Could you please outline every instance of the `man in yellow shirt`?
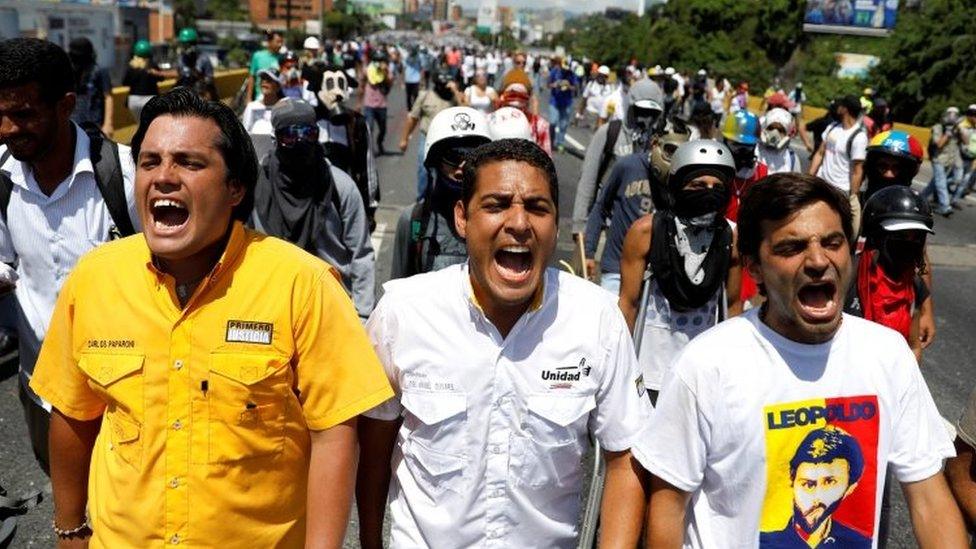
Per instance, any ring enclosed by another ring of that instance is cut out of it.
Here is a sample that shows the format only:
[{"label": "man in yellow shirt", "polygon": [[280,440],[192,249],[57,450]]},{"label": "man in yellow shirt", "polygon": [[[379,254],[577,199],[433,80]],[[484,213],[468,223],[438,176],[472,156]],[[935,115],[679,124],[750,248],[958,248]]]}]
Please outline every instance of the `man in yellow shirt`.
[{"label": "man in yellow shirt", "polygon": [[302,547],[340,547],[347,522],[357,460],[356,415],[388,399],[393,393],[334,269],[290,244],[245,229],[240,222],[251,212],[257,165],[248,137],[230,109],[218,103],[205,103],[185,89],[152,99],[143,110],[143,123],[131,142],[136,168],[136,201],[145,232],[98,248],[80,260],[61,292],[31,386],[53,405],[50,435],[55,512],[53,524],[61,546],[138,547],[187,545],[193,547]]}]

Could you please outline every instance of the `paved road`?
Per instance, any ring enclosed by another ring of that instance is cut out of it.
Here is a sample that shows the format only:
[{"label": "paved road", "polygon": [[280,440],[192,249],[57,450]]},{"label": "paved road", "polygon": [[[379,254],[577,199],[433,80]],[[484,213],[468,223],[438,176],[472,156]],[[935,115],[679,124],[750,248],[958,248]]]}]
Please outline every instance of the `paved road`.
[{"label": "paved road", "polygon": [[[976,222],[976,202],[970,201],[950,219],[937,218],[936,231],[930,249],[936,283],[934,291],[938,330],[937,339],[925,356],[923,370],[941,413],[951,419],[957,418],[976,376],[972,357],[976,357],[976,344],[970,322],[976,305],[970,277],[976,275],[976,238],[973,233]],[[0,484],[14,496],[36,489],[48,489],[47,480],[32,459],[16,391],[16,378],[9,369],[0,369],[0,453]],[[414,200],[416,150],[413,142],[405,155],[387,155],[378,160],[384,202],[378,213],[378,228],[373,237],[378,251],[377,280],[379,284],[389,278],[393,231],[398,213]],[[572,251],[570,236],[570,217],[580,165],[579,159],[567,154],[559,154],[555,159],[560,181],[560,239],[556,260],[568,257]],[[41,505],[22,518],[20,531],[12,547],[50,547],[53,543],[50,527],[52,507],[49,496]],[[902,497],[899,492],[895,497],[891,548],[915,547]],[[398,90],[391,95],[389,134],[386,141],[388,149],[394,149],[405,117],[402,92]],[[357,523],[352,519],[346,547],[356,548]],[[589,141],[589,132],[583,129],[571,129],[570,135],[583,144]],[[927,166],[922,175],[927,177]]]}]

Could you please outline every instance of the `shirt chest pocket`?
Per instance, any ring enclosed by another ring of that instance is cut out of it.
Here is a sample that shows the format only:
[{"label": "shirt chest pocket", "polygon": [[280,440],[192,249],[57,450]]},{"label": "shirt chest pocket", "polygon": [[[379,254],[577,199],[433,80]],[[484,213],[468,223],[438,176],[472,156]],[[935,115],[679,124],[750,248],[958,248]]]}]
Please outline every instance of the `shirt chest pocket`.
[{"label": "shirt chest pocket", "polygon": [[557,486],[569,488],[577,485],[580,479],[581,467],[582,444],[589,412],[596,407],[594,395],[560,395],[543,394],[527,396],[526,401],[527,412],[521,425],[523,434],[513,435],[510,465],[512,476],[518,484],[533,488]]},{"label": "shirt chest pocket", "polygon": [[431,499],[435,499],[447,490],[463,495],[469,480],[466,466],[468,462],[466,429],[467,417],[467,396],[459,393],[425,393],[405,391],[400,398],[405,411],[403,428],[404,438],[402,450],[407,470],[417,484]]},{"label": "shirt chest pocket", "polygon": [[206,437],[195,437],[194,461],[214,464],[236,462],[248,459],[277,456],[281,452],[284,444],[286,408],[290,394],[292,377],[288,359],[274,354],[248,353],[213,353],[210,357],[209,376],[203,404],[198,411],[205,415]]},{"label": "shirt chest pocket", "polygon": [[134,354],[83,353],[79,361],[79,367],[89,378],[89,385],[106,403],[102,432],[107,434],[107,442],[109,451],[123,461],[137,467],[141,466],[143,440],[144,398],[144,355]]}]

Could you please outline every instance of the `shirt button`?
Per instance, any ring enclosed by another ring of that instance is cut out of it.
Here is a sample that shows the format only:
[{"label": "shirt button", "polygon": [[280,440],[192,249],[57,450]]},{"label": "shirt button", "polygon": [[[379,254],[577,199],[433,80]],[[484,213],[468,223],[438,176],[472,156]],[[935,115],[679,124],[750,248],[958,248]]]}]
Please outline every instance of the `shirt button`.
[{"label": "shirt button", "polygon": [[493,445],[491,448],[491,452],[495,454],[501,454],[502,450],[501,446],[497,445]]},{"label": "shirt button", "polygon": [[181,539],[179,535],[180,534],[173,534],[170,539],[170,543],[174,545],[176,545],[180,543]]},{"label": "shirt button", "polygon": [[175,370],[179,370],[181,369],[183,365],[183,361],[181,360],[176,360],[173,366]]},{"label": "shirt button", "polygon": [[183,426],[182,422],[178,419],[172,424],[172,428],[175,430],[180,430]]},{"label": "shirt button", "polygon": [[174,477],[170,482],[169,485],[172,488],[178,488],[180,484],[180,480],[178,477]]}]

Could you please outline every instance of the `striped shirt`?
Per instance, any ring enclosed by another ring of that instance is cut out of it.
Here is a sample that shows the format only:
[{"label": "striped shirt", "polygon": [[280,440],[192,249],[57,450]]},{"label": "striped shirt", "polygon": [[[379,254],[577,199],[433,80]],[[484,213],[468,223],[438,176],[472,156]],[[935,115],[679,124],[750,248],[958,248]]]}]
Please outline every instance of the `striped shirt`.
[{"label": "striped shirt", "polygon": [[[75,124],[76,140],[73,169],[49,197],[41,190],[28,164],[9,156],[0,169],[14,182],[5,220],[0,216],[0,261],[15,265],[19,277],[16,290],[20,347],[20,366],[21,382],[27,387],[62,284],[80,257],[91,249],[109,239],[109,232],[114,224],[95,181],[93,165],[89,157],[90,138]],[[134,201],[134,164],[129,147],[119,144],[119,154],[130,217],[137,231],[141,228]],[[0,146],[0,158],[6,153],[6,146]],[[41,400],[30,393],[41,405]]]}]

